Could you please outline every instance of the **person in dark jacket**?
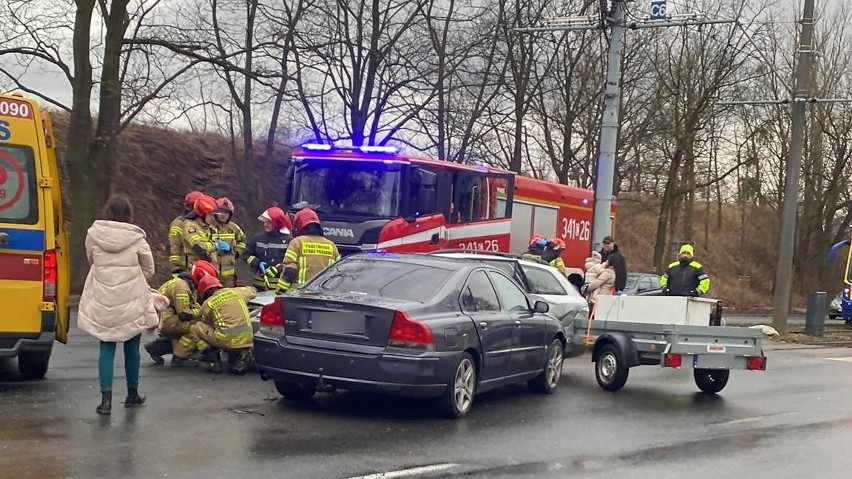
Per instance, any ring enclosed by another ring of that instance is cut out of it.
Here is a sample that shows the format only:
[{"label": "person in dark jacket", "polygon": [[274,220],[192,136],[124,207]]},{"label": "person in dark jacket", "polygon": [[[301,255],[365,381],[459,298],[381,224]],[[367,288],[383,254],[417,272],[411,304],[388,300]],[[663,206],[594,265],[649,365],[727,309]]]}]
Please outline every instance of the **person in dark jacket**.
[{"label": "person in dark jacket", "polygon": [[661,278],[661,285],[663,294],[673,296],[691,296],[696,297],[704,295],[709,291],[710,285],[710,279],[704,269],[702,264],[694,260],[694,246],[685,243],[680,249],[678,260],[670,264],[667,270]]},{"label": "person in dark jacket", "polygon": [[255,272],[254,281],[254,287],[260,291],[278,289],[278,276],[283,267],[284,257],[292,237],[292,222],[286,212],[277,207],[271,207],[264,211],[258,218],[264,225],[265,231],[259,233],[250,240],[242,257]]},{"label": "person in dark jacket", "polygon": [[616,245],[612,236],[606,236],[602,241],[602,249],[600,252],[603,263],[607,263],[612,266],[616,274],[615,287],[615,294],[620,295],[626,287],[627,275],[627,270],[626,261],[620,252],[617,243]]}]

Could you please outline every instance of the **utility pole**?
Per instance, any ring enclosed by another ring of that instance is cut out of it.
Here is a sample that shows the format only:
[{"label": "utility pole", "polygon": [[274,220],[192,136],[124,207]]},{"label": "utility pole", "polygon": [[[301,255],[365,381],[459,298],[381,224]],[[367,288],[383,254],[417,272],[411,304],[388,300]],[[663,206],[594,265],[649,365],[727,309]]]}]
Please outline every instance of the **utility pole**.
[{"label": "utility pole", "polygon": [[786,177],[785,192],[782,207],[782,221],[778,261],[776,271],[774,298],[773,327],[780,333],[786,332],[789,310],[793,271],[793,259],[796,231],[799,183],[804,138],[806,123],[806,99],[809,95],[812,64],[815,0],[805,0],[799,48],[795,90],[792,111],[791,137],[786,168]]},{"label": "utility pole", "polygon": [[600,0],[599,16],[558,17],[547,20],[544,26],[538,27],[519,28],[514,30],[521,33],[593,30],[610,30],[610,39],[607,60],[607,70],[603,92],[603,113],[600,134],[600,150],[596,167],[595,201],[592,234],[592,248],[596,250],[601,248],[603,238],[611,234],[612,225],[610,221],[612,205],[618,134],[620,125],[621,81],[621,64],[625,33],[626,29],[637,29],[730,23],[736,20],[707,19],[697,14],[668,15],[666,7],[666,0],[650,0],[649,20],[626,23],[627,11],[627,3],[635,3],[636,0]]}]

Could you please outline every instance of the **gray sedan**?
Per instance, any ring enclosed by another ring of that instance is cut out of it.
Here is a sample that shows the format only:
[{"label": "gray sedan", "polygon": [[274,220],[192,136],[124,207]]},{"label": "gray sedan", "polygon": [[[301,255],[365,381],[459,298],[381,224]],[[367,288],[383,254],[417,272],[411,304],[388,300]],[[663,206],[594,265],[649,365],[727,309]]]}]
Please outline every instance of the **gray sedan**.
[{"label": "gray sedan", "polygon": [[279,297],[262,309],[254,344],[257,367],[263,380],[273,380],[280,394],[294,400],[310,398],[317,391],[340,389],[376,391],[408,396],[435,397],[448,417],[460,417],[469,411],[477,393],[525,380],[534,392],[553,393],[561,377],[565,338],[559,321],[547,315],[548,303],[533,300],[501,270],[481,263],[422,255],[368,253],[349,256],[327,269],[298,290]]}]

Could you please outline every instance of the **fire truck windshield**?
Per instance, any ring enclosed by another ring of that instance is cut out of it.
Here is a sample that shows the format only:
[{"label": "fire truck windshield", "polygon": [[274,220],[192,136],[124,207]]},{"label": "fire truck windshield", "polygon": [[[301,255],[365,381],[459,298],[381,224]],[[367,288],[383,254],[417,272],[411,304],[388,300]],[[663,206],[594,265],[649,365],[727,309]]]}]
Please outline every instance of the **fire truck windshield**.
[{"label": "fire truck windshield", "polygon": [[400,215],[401,181],[401,167],[380,162],[348,162],[344,163],[311,161],[302,163],[295,170],[291,200],[293,204],[306,203],[319,212],[334,215],[354,215],[378,218],[392,218]]}]

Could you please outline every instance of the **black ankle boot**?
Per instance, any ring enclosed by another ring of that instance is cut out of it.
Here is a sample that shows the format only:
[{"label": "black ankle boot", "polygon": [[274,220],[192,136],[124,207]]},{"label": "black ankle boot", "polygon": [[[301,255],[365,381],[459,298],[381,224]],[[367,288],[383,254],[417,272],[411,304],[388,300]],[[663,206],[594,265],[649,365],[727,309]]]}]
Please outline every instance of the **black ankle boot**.
[{"label": "black ankle boot", "polygon": [[128,389],[128,395],[125,401],[125,407],[132,407],[144,404],[145,400],[146,400],[145,396],[139,395],[139,394],[137,389]]},{"label": "black ankle boot", "polygon": [[112,391],[106,391],[102,393],[102,400],[101,405],[97,406],[96,411],[98,414],[107,415],[111,415]]}]

